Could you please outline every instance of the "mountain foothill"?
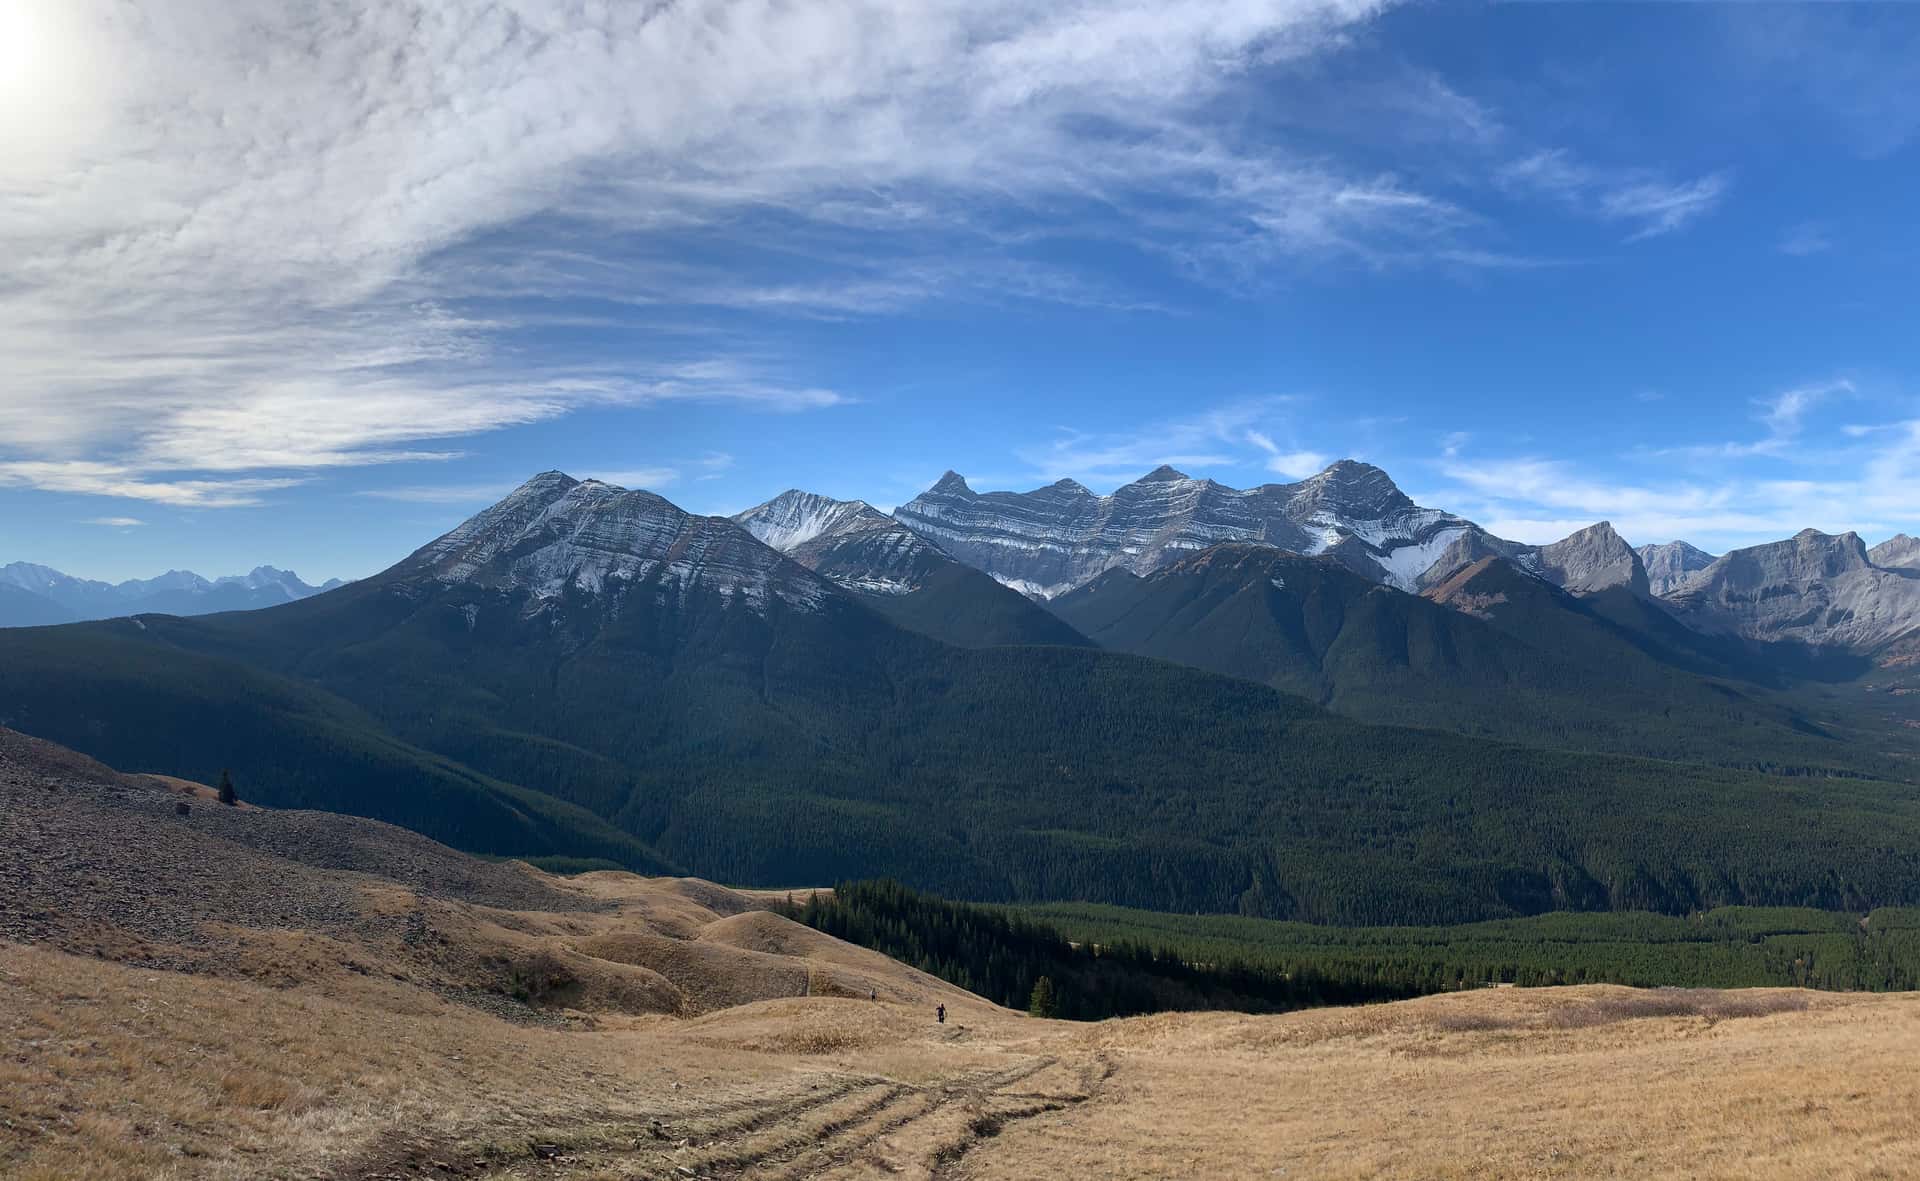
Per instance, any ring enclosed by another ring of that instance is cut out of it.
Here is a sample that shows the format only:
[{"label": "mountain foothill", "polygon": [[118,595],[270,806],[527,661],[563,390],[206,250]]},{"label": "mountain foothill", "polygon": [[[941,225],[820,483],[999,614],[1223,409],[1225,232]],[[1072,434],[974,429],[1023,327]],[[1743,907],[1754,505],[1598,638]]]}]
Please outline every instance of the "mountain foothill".
[{"label": "mountain foothill", "polygon": [[20,608],[0,635],[0,723],[122,767],[210,783],[229,769],[255,803],[372,816],[484,855],[577,858],[762,887],[880,876],[975,901],[1073,900],[1339,923],[1447,923],[1569,909],[1690,910],[1736,904],[1853,907],[1920,904],[1920,685],[1920,542],[1813,533],[1715,556],[1681,542],[1635,547],[1603,521],[1548,546],[1518,543],[1408,498],[1380,468],[1345,460],[1301,482],[1239,490],[1164,467],[1103,497],[1070,480],[1025,493],[976,492],[954,472],[893,513],[794,489],[731,518],[690,514],[659,495],[548,471],[376,576],[319,589],[255,571],[269,605],[212,598],[222,584],[180,577],[180,603],[93,583],[86,611],[49,594],[55,572],[15,564],[0,579],[0,609]]}]

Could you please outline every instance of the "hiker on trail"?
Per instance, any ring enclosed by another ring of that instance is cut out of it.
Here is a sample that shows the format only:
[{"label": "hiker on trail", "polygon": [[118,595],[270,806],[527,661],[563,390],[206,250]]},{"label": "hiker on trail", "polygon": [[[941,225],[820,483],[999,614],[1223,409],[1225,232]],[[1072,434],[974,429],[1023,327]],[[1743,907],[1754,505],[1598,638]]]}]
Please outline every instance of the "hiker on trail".
[{"label": "hiker on trail", "polygon": [[943,1025],[945,1021],[946,1010],[944,1004],[939,1004],[936,1008],[937,1021]]}]

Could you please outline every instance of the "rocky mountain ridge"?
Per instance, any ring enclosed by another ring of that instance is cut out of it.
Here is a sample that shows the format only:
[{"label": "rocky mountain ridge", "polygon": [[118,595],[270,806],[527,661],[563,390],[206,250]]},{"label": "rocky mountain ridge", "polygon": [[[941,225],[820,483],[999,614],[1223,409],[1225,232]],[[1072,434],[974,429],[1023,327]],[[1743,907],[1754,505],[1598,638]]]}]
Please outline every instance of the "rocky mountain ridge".
[{"label": "rocky mountain ridge", "polygon": [[753,535],[905,627],[959,646],[988,646],[1010,643],[1085,644],[1085,638],[1041,607],[952,556],[931,541],[863,501],[844,501],[791,489],[772,500],[736,515],[733,520]]},{"label": "rocky mountain ridge", "polygon": [[1920,627],[1920,569],[1877,565],[1859,535],[1851,532],[1831,536],[1808,528],[1790,539],[1731,551],[1696,573],[1665,597],[1682,620],[1700,630],[1726,632],[1761,641],[1789,640],[1816,646],[1834,645],[1866,652],[1898,639]]},{"label": "rocky mountain ridge", "polygon": [[528,615],[579,596],[606,600],[612,610],[632,592],[679,598],[705,590],[764,614],[775,601],[804,611],[817,608],[830,591],[811,572],[772,549],[727,518],[694,516],[656,495],[550,471],[533,477],[505,498],[419,550],[379,578],[386,583],[434,582],[443,585],[463,584],[520,598]]},{"label": "rocky mountain ridge", "polygon": [[1069,479],[1029,493],[975,493],[960,475],[950,472],[926,492],[895,510],[895,518],[1006,584],[1041,599],[1057,596],[1117,566],[1142,575],[1181,555],[1227,541],[1264,543],[1299,554],[1325,554],[1375,581],[1410,590],[1445,547],[1475,526],[1459,517],[1413,504],[1380,468],[1348,460],[1301,482],[1236,489],[1164,466],[1104,497]]},{"label": "rocky mountain ridge", "polygon": [[897,519],[1008,585],[1039,598],[1054,598],[1115,567],[1143,575],[1183,556],[1223,542],[1255,542],[1305,556],[1326,556],[1371,581],[1412,593],[1485,556],[1501,556],[1565,589],[1584,594],[1617,584],[1648,594],[1647,574],[1633,550],[1605,521],[1546,547],[1501,540],[1464,517],[1417,505],[1379,467],[1344,459],[1301,482],[1239,490],[1163,467],[1103,498],[1070,479],[1029,493],[977,493],[953,471],[895,513]]}]

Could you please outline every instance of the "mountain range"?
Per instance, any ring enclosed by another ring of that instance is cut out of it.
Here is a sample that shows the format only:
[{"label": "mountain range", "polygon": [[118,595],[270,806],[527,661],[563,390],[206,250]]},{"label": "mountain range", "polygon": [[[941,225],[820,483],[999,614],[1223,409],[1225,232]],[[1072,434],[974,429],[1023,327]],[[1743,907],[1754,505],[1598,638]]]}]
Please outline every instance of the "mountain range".
[{"label": "mountain range", "polygon": [[[1911,728],[1853,709],[1867,658],[1824,663],[1802,645],[1696,630],[1631,576],[1644,563],[1607,528],[1560,546],[1483,555],[1413,595],[1379,576],[1407,548],[1482,534],[1464,523],[1426,534],[1384,479],[1352,466],[1319,483],[1307,521],[1338,538],[1313,556],[1254,542],[1160,547],[1171,563],[1105,570],[1042,605],[982,575],[950,546],[867,507],[789,494],[732,519],[689,514],[658,495],[546,472],[377,576],[267,609],[188,618],[161,614],[0,632],[0,723],[129,767],[210,781],[229,768],[255,801],[385,818],[478,853],[585,856],[763,886],[881,875],[971,898],[1057,898],[1343,922],[1445,922],[1571,907],[1681,910],[1732,903],[1852,906],[1920,903],[1920,788],[1913,782]],[[1197,514],[1158,535],[1193,539],[1212,526]],[[1166,500],[1235,503],[1204,487]],[[1062,643],[1011,642],[1043,626]],[[918,619],[888,609],[917,599],[930,606]],[[1364,537],[1352,521],[1400,521]],[[1154,489],[1109,499],[1141,508]]]},{"label": "mountain range", "polygon": [[304,598],[344,584],[337,578],[317,587],[303,582],[292,572],[261,565],[247,574],[209,580],[190,571],[172,570],[153,578],[130,580],[116,584],[77,578],[49,567],[15,561],[0,568],[0,627],[34,626],[151,613],[190,615],[263,608]]},{"label": "mountain range", "polygon": [[1250,543],[1330,561],[1372,582],[1415,594],[1447,581],[1462,569],[1492,557],[1571,594],[1590,595],[1616,587],[1662,603],[1691,629],[1764,643],[1789,642],[1871,654],[1920,629],[1920,543],[1901,534],[1869,552],[1857,536],[1805,532],[1788,541],[1749,547],[1716,557],[1683,541],[1633,548],[1604,520],[1547,546],[1512,542],[1454,514],[1417,505],[1378,467],[1344,459],[1303,482],[1236,489],[1164,467],[1103,497],[1068,479],[1028,493],[976,492],[953,471],[895,512],[895,519],[958,558],[1038,600],[1056,600],[1116,568],[1142,576],[1223,542]]}]

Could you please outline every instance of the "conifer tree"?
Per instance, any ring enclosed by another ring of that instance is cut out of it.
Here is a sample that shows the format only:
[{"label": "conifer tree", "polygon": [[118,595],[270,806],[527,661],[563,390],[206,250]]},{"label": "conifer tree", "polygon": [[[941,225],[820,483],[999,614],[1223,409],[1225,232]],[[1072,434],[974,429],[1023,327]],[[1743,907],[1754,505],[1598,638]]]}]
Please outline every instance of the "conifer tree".
[{"label": "conifer tree", "polygon": [[1036,981],[1031,994],[1029,1010],[1031,1016],[1042,1018],[1053,1018],[1056,1014],[1057,1009],[1054,984],[1050,976],[1043,975]]},{"label": "conifer tree", "polygon": [[228,770],[223,769],[218,789],[218,799],[221,804],[229,806],[237,806],[238,798]]}]

